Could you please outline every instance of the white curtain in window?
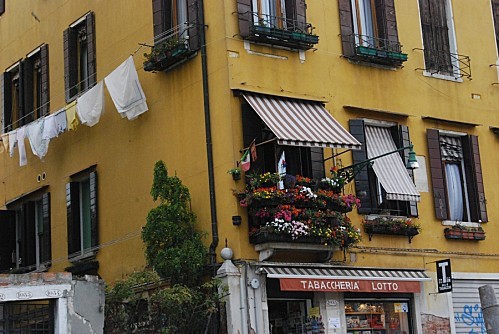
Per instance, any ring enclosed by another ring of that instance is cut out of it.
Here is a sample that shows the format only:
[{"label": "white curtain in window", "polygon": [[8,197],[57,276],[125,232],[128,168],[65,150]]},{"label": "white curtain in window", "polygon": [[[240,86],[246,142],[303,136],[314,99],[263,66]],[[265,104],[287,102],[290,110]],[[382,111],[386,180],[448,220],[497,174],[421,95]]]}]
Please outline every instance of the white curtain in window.
[{"label": "white curtain in window", "polygon": [[447,193],[448,193],[449,209],[449,216],[450,220],[455,221],[463,221],[464,206],[463,205],[462,181],[459,169],[459,165],[455,164],[446,164],[445,166]]},{"label": "white curtain in window", "polygon": [[373,37],[375,37],[374,31],[373,14],[373,9],[371,5],[371,0],[352,0],[352,4],[354,25],[355,33],[362,36],[360,38],[356,36],[356,43],[363,46],[370,47],[374,47],[374,42]]}]

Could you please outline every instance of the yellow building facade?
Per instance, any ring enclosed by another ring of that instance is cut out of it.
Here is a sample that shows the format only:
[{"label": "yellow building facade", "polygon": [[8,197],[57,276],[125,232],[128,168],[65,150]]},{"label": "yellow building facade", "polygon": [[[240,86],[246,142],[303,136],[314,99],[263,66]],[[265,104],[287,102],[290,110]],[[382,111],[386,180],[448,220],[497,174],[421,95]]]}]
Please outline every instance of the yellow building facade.
[{"label": "yellow building facade", "polygon": [[[206,231],[211,265],[221,265],[220,252],[225,245],[233,250],[234,279],[224,269],[219,274],[241,297],[229,303],[229,332],[286,333],[316,332],[362,334],[432,333],[437,329],[461,334],[484,329],[477,287],[487,283],[499,287],[497,243],[494,224],[499,215],[493,201],[499,196],[496,150],[499,146],[497,106],[499,86],[496,1],[430,0],[315,0],[151,1],[49,1],[5,1],[0,16],[0,54],[3,143],[9,142],[0,156],[2,247],[1,264],[4,272],[71,271],[75,274],[95,273],[110,283],[146,266],[140,233],[148,212],[155,205],[150,195],[154,162],[164,160],[170,173],[179,176],[190,190],[200,229]],[[413,143],[420,168],[407,174],[399,153],[393,164],[374,158],[372,168],[364,165],[342,191],[360,198],[361,207],[345,214],[363,239],[350,247],[302,243],[295,240],[250,242],[249,234],[266,224],[233,196],[243,190],[252,173],[273,172],[317,178],[331,177],[330,168],[354,165]],[[104,105],[95,125],[80,124],[72,131],[69,122],[48,140],[34,125],[62,112],[75,100],[81,113],[84,104],[79,98],[104,80]],[[131,55],[143,93],[114,81],[126,103],[120,105],[110,93],[111,76]],[[362,221],[408,221],[422,227],[417,235],[367,230]],[[233,180],[227,171],[238,166],[242,155],[254,138],[258,157],[242,180]],[[437,282],[447,263],[452,263],[453,292],[438,293]],[[120,112],[136,103],[127,98],[135,93],[148,109],[135,118]],[[49,145],[41,159],[33,153],[32,146]],[[27,150],[24,163],[20,154],[23,141]],[[279,170],[285,157],[286,171]]]}]

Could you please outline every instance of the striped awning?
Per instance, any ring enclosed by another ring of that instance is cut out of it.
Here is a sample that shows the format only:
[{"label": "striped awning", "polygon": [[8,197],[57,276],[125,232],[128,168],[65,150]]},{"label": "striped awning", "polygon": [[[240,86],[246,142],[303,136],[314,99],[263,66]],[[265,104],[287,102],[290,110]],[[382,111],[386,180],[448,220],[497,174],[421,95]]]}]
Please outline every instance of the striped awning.
[{"label": "striped awning", "polygon": [[[420,195],[417,191],[413,182],[410,177],[399,153],[394,153],[374,160],[372,167],[378,179],[386,193],[386,198],[389,200],[412,201],[420,201]],[[373,158],[398,149],[391,135],[390,128],[374,126],[365,126],[366,142],[366,146],[368,158]]]},{"label": "striped awning", "polygon": [[361,145],[348,131],[339,124],[319,102],[284,98],[273,96],[244,92],[242,95],[264,122],[276,136],[279,145],[314,147],[344,148],[351,149],[360,149]]},{"label": "striped awning", "polygon": [[379,281],[385,280],[396,281],[424,281],[431,280],[423,270],[418,270],[414,269],[408,270],[395,270],[372,268],[355,268],[333,267],[310,267],[288,266],[263,266],[259,269],[266,273],[268,278],[309,278],[334,279],[376,280]]}]

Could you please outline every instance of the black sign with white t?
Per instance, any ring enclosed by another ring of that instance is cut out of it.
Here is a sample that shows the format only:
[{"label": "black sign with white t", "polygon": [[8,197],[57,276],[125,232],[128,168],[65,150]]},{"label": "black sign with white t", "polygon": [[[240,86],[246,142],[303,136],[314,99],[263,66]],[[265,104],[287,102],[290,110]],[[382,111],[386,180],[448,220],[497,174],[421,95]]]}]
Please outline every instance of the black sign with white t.
[{"label": "black sign with white t", "polygon": [[451,266],[450,259],[444,259],[446,260],[436,261],[436,266],[438,286],[438,293],[451,292],[452,290]]}]

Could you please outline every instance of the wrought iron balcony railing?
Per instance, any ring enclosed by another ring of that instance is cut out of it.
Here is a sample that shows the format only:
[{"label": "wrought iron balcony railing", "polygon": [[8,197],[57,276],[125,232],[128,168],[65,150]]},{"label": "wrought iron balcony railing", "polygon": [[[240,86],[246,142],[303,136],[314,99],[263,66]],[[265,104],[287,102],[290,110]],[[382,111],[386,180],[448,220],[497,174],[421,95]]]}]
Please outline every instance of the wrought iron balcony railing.
[{"label": "wrought iron balcony railing", "polygon": [[257,42],[305,50],[311,49],[314,45],[318,43],[319,37],[312,33],[313,28],[310,23],[304,23],[290,18],[266,15],[250,12],[251,17],[250,30],[250,34],[247,39]]},{"label": "wrought iron balcony railing", "polygon": [[471,72],[470,57],[465,55],[461,55],[440,50],[414,48],[414,50],[419,50],[424,52],[425,64],[425,68],[418,68],[415,70],[423,70],[431,75],[436,75],[436,74],[454,77],[455,79],[465,77],[471,80]]},{"label": "wrought iron balcony railing", "polygon": [[400,66],[403,62],[407,60],[407,54],[401,52],[402,47],[400,43],[387,40],[387,39],[380,38],[357,34],[352,34],[350,35],[342,36],[343,40],[351,41],[352,45],[354,45],[354,54],[346,56],[356,60],[361,60],[373,63],[385,65]]}]

